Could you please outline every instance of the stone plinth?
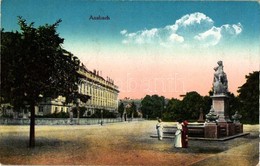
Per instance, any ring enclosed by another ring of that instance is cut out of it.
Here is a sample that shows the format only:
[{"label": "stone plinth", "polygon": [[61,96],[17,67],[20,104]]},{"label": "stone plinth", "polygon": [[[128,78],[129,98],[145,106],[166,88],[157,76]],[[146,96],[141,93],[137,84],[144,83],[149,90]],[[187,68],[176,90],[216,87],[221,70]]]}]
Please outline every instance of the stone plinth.
[{"label": "stone plinth", "polygon": [[219,126],[215,123],[207,123],[204,128],[204,137],[207,138],[219,138]]},{"label": "stone plinth", "polygon": [[220,129],[220,137],[231,136],[236,134],[236,127],[234,123],[220,122],[219,121],[218,125]]},{"label": "stone plinth", "polygon": [[217,121],[218,122],[222,123],[222,122],[226,123],[224,122],[231,122],[230,118],[229,117],[229,103],[228,99],[229,99],[227,95],[223,94],[219,95],[215,95],[211,96],[212,100],[212,105],[214,110],[217,115],[219,115],[219,117]]},{"label": "stone plinth", "polygon": [[239,123],[234,123],[235,127],[235,130],[236,134],[241,133],[243,133],[243,124]]},{"label": "stone plinth", "polygon": [[235,128],[236,130],[235,125],[234,123],[227,123],[227,136],[231,136],[236,134],[236,131]]},{"label": "stone plinth", "polygon": [[222,137],[226,137],[227,135],[227,122],[220,122],[218,123],[219,129],[219,136]]}]

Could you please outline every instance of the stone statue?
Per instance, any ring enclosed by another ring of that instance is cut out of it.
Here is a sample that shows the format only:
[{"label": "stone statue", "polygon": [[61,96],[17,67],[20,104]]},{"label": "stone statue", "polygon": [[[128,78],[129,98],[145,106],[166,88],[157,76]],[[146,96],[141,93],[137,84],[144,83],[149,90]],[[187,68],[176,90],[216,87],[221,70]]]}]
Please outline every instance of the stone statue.
[{"label": "stone statue", "polygon": [[213,107],[212,105],[210,111],[206,116],[206,122],[210,123],[211,122],[216,122],[216,121],[219,117],[215,112],[214,108]]},{"label": "stone statue", "polygon": [[234,123],[240,123],[240,121],[239,121],[242,117],[243,116],[239,114],[237,110],[234,115],[232,117]]},{"label": "stone statue", "polygon": [[196,121],[200,123],[206,121],[204,119],[203,110],[204,109],[200,108],[200,112],[199,119]]},{"label": "stone statue", "polygon": [[226,94],[228,91],[228,82],[226,74],[223,69],[223,65],[222,61],[219,61],[217,62],[218,66],[213,69],[215,70],[213,84],[214,94]]}]

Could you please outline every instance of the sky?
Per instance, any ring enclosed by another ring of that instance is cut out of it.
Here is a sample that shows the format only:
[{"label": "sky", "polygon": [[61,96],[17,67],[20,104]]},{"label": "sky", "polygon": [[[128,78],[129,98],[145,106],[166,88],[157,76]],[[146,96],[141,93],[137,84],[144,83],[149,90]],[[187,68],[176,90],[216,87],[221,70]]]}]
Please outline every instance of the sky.
[{"label": "sky", "polygon": [[[34,22],[36,26],[55,23],[58,19],[62,20],[57,30],[61,37],[65,39],[62,47],[69,51],[79,58],[89,70],[98,70],[104,78],[110,77],[120,89],[119,98],[129,97],[133,99],[143,98],[147,95],[157,94],[170,98],[178,98],[188,92],[195,91],[204,96],[208,94],[212,87],[214,68],[219,60],[223,61],[224,71],[227,75],[229,91],[237,95],[237,89],[245,83],[245,76],[254,71],[259,71],[260,53],[260,3],[251,1],[169,1],[102,1],[68,0],[1,0],[1,26],[6,31],[20,31],[17,22],[17,16],[22,16],[29,23]],[[94,20],[90,17],[100,17],[110,18],[105,20]]]}]

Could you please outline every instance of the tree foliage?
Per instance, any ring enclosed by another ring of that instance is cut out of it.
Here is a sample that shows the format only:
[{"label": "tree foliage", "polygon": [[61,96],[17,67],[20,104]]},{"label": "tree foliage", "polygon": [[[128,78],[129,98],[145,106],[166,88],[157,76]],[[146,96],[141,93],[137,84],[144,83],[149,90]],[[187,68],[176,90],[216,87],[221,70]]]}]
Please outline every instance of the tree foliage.
[{"label": "tree foliage", "polygon": [[228,94],[229,100],[229,108],[228,112],[230,116],[229,118],[232,120],[232,115],[234,115],[236,111],[241,112],[241,103],[238,97],[234,95],[235,94],[229,92]]},{"label": "tree foliage", "polygon": [[[1,49],[2,54],[1,83],[1,89],[4,99],[8,99],[15,106],[21,104],[25,101],[33,103],[37,103],[40,94],[45,97],[49,97],[56,98],[58,95],[67,96],[73,92],[77,86],[78,79],[77,70],[79,63],[78,59],[66,50],[62,49],[61,45],[65,39],[60,38],[56,31],[57,27],[61,21],[60,19],[55,23],[51,25],[47,24],[34,29],[34,23],[27,24],[25,19],[19,17],[18,22],[22,32],[11,33],[13,32],[2,32]],[[9,36],[13,36],[10,40]]]},{"label": "tree foliage", "polygon": [[240,114],[242,115],[242,121],[245,121],[251,123],[259,123],[259,71],[256,71],[252,73],[249,73],[249,75],[246,75],[246,82],[240,87],[239,88],[238,93],[239,93],[238,97],[241,103],[241,110]]},{"label": "tree foliage", "polygon": [[135,103],[133,102],[132,101],[129,108],[126,108],[127,117],[130,118],[139,116],[137,114],[137,107]]},{"label": "tree foliage", "polygon": [[165,97],[156,95],[149,96],[151,95],[146,95],[142,101],[141,104],[141,109],[144,117],[148,117],[154,119],[162,116],[164,110],[165,102]]},{"label": "tree foliage", "polygon": [[205,104],[202,96],[196,92],[192,91],[194,92],[189,92],[187,93],[182,101],[183,108],[183,112],[185,115],[185,119],[192,119],[197,120],[199,116],[200,111],[201,109],[205,109]]},{"label": "tree foliage", "polygon": [[188,120],[196,120],[199,118],[200,110],[203,110],[204,116],[206,111],[207,112],[208,105],[210,98],[205,96],[206,97],[201,96],[201,95],[194,91],[186,93],[185,97],[181,100],[173,98],[170,100],[169,101],[167,105],[166,112],[164,115],[164,119],[169,120],[187,119]]},{"label": "tree foliage", "polygon": [[16,110],[25,105],[29,105],[31,114],[30,137],[30,146],[34,146],[34,123],[35,113],[34,106],[39,102],[42,97],[48,97],[55,98],[61,95],[69,99],[71,95],[77,90],[77,84],[79,77],[77,71],[79,67],[79,60],[69,52],[63,49],[62,46],[64,39],[60,37],[56,30],[61,20],[56,21],[54,24],[41,26],[37,28],[34,27],[34,23],[27,24],[25,19],[18,17],[18,22],[21,32],[7,32],[1,31],[1,98],[3,98],[4,102],[8,102],[12,104]]},{"label": "tree foliage", "polygon": [[121,117],[122,118],[124,111],[124,105],[121,101],[118,107],[118,111]]},{"label": "tree foliage", "polygon": [[168,103],[167,102],[166,111],[163,115],[163,119],[166,120],[170,120],[170,121],[179,119],[183,118],[182,111],[183,113],[182,109],[183,111],[182,107],[182,103],[181,100],[175,98],[171,98],[173,99],[170,99]]},{"label": "tree foliage", "polygon": [[132,113],[134,118],[138,117],[137,106],[133,101],[131,104],[131,108],[132,112],[130,113]]}]

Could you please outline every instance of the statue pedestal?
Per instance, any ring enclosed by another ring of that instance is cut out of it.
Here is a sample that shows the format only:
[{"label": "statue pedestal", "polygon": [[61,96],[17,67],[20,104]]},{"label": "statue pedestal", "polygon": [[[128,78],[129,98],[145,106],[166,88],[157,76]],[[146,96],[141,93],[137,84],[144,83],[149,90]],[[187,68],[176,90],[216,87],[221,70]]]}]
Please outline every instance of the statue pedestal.
[{"label": "statue pedestal", "polygon": [[231,136],[236,134],[235,128],[235,124],[233,123],[227,123],[227,136]]},{"label": "statue pedestal", "polygon": [[205,127],[204,128],[204,138],[219,138],[219,126],[215,123],[206,123]]},{"label": "statue pedestal", "polygon": [[217,121],[217,122],[224,123],[231,122],[230,118],[229,117],[229,100],[228,102],[229,97],[227,95],[223,94],[218,94],[220,95],[215,95],[211,96],[213,105],[213,109],[214,109],[216,114],[220,116],[219,117]]},{"label": "statue pedestal", "polygon": [[235,127],[235,132],[236,134],[241,133],[243,133],[243,124],[239,123],[234,123]]}]

